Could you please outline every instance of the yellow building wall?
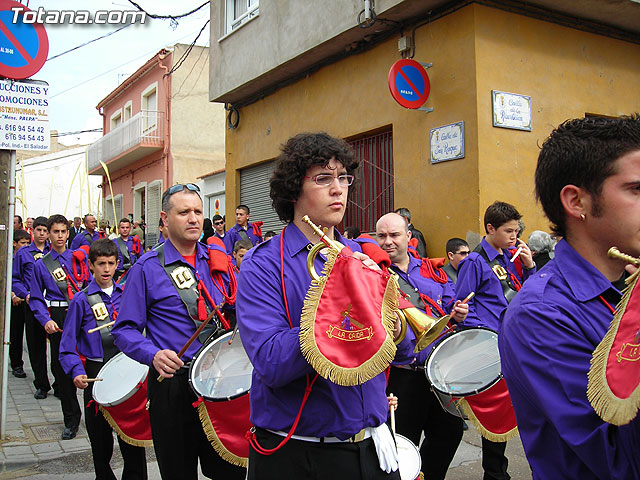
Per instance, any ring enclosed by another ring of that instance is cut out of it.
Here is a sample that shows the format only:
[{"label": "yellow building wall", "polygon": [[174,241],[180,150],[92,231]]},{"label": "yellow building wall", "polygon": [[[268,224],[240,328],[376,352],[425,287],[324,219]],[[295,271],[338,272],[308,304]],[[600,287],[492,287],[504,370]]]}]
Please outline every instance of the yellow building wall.
[{"label": "yellow building wall", "polygon": [[[226,133],[227,218],[234,218],[234,208],[240,201],[239,169],[276,158],[282,143],[295,134],[306,131],[325,131],[333,135],[348,138],[389,126],[393,131],[394,192],[395,208],[406,207],[411,210],[414,224],[424,232],[429,256],[444,256],[445,241],[454,236],[465,238],[468,231],[483,232],[482,219],[486,207],[497,199],[513,203],[523,213],[528,235],[535,229],[547,229],[547,223],[534,197],[533,178],[539,145],[552,129],[565,119],[584,116],[585,112],[614,116],[640,110],[639,73],[634,70],[640,62],[640,46],[540,21],[474,4],[416,29],[414,60],[434,64],[428,71],[431,82],[431,94],[425,106],[435,108],[432,113],[404,109],[392,99],[387,84],[389,68],[401,57],[397,50],[397,36],[367,51],[325,67],[259,101],[241,109],[239,127]],[[533,132],[527,132],[492,127],[491,89],[532,96],[533,106]],[[431,165],[429,135],[431,129],[459,121],[465,121],[465,158]]]},{"label": "yellow building wall", "polygon": [[[479,202],[481,214],[493,200],[502,200],[514,204],[522,214],[526,225],[525,238],[536,229],[548,231],[548,222],[535,199],[534,175],[540,146],[554,128],[566,119],[584,117],[585,113],[614,116],[640,111],[640,72],[637,67],[640,63],[640,45],[630,43],[537,20],[478,5],[472,5],[475,12],[478,113],[479,183]],[[531,96],[533,117],[531,132],[492,127],[491,89]],[[477,230],[483,228],[481,217]]]}]

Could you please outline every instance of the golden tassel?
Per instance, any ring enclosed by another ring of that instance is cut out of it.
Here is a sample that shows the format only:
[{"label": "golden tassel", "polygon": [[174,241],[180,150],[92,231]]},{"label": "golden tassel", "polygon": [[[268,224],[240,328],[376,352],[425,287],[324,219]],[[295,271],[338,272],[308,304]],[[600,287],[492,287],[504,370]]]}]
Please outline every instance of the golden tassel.
[{"label": "golden tassel", "polygon": [[106,409],[101,405],[99,405],[99,409],[108,423],[121,439],[127,443],[133,446],[142,447],[149,447],[153,446],[153,440],[140,440],[134,439],[130,437],[123,432],[115,421]]},{"label": "golden tassel", "polygon": [[197,407],[200,420],[207,438],[214,449],[222,459],[233,465],[234,465],[244,468],[248,468],[248,458],[238,456],[229,451],[220,440],[213,426],[204,402],[201,402]]}]

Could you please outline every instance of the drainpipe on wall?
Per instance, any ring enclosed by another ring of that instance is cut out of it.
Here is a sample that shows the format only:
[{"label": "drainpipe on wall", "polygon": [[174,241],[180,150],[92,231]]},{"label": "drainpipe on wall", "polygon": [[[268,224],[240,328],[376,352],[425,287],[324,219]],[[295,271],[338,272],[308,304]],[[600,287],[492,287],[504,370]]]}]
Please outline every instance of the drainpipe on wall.
[{"label": "drainpipe on wall", "polygon": [[169,54],[159,56],[158,66],[166,71],[163,76],[163,81],[165,88],[165,102],[166,100],[165,115],[164,144],[163,151],[163,158],[165,163],[164,184],[164,189],[169,188],[169,158],[168,158],[170,147],[170,109],[171,87],[171,77],[168,73],[169,68],[162,63],[162,62]]},{"label": "drainpipe on wall", "polygon": [[[107,184],[106,180],[105,175],[104,173],[101,177],[102,177],[102,182],[100,187],[102,192],[102,199],[106,198],[107,194],[106,193],[106,188]],[[102,107],[98,107],[100,108],[97,108],[100,115],[102,116],[103,120],[103,136],[106,135],[107,130],[106,129],[106,118]],[[88,160],[87,162],[87,172],[88,170]],[[104,211],[103,214],[105,213]],[[82,212],[81,215],[82,217]]]}]

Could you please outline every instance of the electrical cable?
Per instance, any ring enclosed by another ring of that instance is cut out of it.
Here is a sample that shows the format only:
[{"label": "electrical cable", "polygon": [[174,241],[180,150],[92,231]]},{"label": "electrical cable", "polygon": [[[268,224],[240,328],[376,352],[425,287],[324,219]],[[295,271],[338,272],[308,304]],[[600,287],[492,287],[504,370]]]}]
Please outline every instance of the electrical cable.
[{"label": "electrical cable", "polygon": [[56,134],[51,133],[51,137],[58,137],[70,135],[74,135],[84,133],[102,132],[104,130],[101,128],[94,128],[96,129],[80,130],[80,131],[56,133]]},{"label": "electrical cable", "polygon": [[165,77],[172,74],[174,72],[182,65],[194,47],[196,42],[202,33],[210,22],[210,20],[207,20],[201,29],[196,37],[183,54],[175,63],[172,67],[168,72],[164,74]]},{"label": "electrical cable", "polygon": [[64,55],[94,42],[107,37],[116,33],[132,25],[133,24],[129,24],[108,33],[100,37],[98,37],[82,44],[72,48],[66,51],[48,58],[47,62],[60,57]]},{"label": "electrical cable", "polygon": [[165,15],[153,14],[148,12],[144,9],[137,3],[132,0],[127,1],[134,6],[140,11],[144,12],[148,17],[156,19],[167,19],[176,20],[180,18],[183,18],[192,14],[198,11],[211,2],[209,0],[198,7],[190,11],[183,14],[177,15]]}]

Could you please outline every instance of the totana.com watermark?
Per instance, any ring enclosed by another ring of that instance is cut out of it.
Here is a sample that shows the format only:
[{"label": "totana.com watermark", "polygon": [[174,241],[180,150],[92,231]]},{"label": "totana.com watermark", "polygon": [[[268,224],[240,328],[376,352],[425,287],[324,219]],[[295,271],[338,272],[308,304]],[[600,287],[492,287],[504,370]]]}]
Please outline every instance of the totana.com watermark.
[{"label": "totana.com watermark", "polygon": [[144,24],[146,20],[147,13],[142,11],[128,10],[99,10],[94,13],[84,10],[44,10],[41,6],[36,10],[30,11],[26,11],[19,7],[14,7],[10,9],[13,11],[13,24],[18,23],[21,19],[22,23],[31,24],[37,23],[44,24],[133,24],[137,23]]}]

